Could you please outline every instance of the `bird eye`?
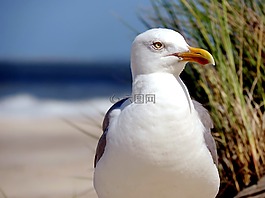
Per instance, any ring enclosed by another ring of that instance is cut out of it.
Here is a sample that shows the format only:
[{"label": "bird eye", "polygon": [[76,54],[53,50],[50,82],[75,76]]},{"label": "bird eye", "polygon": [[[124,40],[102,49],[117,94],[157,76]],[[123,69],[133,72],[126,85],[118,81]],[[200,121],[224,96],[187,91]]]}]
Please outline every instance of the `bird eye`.
[{"label": "bird eye", "polygon": [[163,44],[160,42],[155,42],[151,45],[153,45],[154,49],[162,49],[163,48]]}]

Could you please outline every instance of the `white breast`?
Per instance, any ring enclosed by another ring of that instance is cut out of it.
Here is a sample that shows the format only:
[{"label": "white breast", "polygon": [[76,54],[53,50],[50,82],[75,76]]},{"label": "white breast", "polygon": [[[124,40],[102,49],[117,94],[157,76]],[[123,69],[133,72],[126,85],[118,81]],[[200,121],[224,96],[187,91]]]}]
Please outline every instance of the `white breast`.
[{"label": "white breast", "polygon": [[217,169],[213,162],[209,152],[204,144],[203,133],[204,128],[190,100],[187,90],[180,80],[176,80],[174,76],[169,74],[154,74],[146,76],[139,76],[139,79],[135,79],[133,87],[133,94],[154,94],[155,98],[155,102],[150,102],[139,104],[132,103],[120,111],[113,112],[113,118],[109,127],[105,152],[98,163],[95,173],[95,186],[100,198],[144,198],[148,197],[157,198],[173,198],[177,197],[184,198],[213,198],[217,194],[219,186],[219,178]]}]

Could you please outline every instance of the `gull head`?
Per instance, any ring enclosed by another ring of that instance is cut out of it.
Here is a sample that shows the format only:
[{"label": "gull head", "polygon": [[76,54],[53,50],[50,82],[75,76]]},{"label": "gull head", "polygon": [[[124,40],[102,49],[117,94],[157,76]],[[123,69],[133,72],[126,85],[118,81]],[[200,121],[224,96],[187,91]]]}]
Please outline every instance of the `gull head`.
[{"label": "gull head", "polygon": [[149,74],[159,72],[164,72],[171,73],[175,75],[179,75],[184,68],[187,62],[194,62],[198,63],[202,65],[213,64],[214,66],[214,60],[211,54],[205,50],[197,48],[190,47],[187,43],[182,35],[177,32],[173,30],[160,28],[154,28],[147,31],[143,33],[138,35],[135,39],[132,45],[131,54],[131,66],[133,78],[138,75],[145,74]]}]

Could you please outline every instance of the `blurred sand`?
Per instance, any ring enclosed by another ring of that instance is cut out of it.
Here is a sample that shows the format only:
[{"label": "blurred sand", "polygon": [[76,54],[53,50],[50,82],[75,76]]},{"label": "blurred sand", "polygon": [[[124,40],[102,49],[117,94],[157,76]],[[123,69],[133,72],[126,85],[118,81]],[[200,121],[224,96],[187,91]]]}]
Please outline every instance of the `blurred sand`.
[{"label": "blurred sand", "polygon": [[[6,118],[0,117],[0,124],[1,128],[0,135],[0,197],[17,198],[78,198],[87,197],[92,198],[96,197],[92,182],[93,170],[93,163],[94,153],[97,142],[97,140],[84,134],[59,117],[19,118]],[[97,137],[101,133],[100,129],[97,125],[101,123],[102,117],[92,118],[99,122],[94,124],[85,117],[65,118],[88,132],[93,132]]]}]

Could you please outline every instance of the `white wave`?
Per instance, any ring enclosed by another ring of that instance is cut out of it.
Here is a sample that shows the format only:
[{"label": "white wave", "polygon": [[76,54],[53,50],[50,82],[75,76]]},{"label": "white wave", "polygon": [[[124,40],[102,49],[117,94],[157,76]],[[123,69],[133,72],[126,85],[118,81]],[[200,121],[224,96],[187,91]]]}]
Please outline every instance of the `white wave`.
[{"label": "white wave", "polygon": [[91,116],[92,115],[101,113],[105,113],[112,104],[114,102],[107,98],[98,98],[86,100],[72,101],[61,100],[43,99],[37,98],[31,95],[27,94],[20,94],[6,97],[0,99],[0,117],[15,117],[26,118],[31,117],[58,116],[62,117],[75,116],[82,115],[83,114]]}]

